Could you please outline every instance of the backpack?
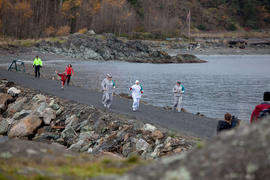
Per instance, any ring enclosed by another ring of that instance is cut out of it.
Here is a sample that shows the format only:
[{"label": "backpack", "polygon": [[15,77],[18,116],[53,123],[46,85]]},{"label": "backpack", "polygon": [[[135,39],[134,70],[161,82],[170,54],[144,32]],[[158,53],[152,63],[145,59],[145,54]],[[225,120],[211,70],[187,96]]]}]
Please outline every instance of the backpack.
[{"label": "backpack", "polygon": [[259,119],[263,118],[270,115],[270,108],[266,108],[268,109],[262,109],[264,110],[260,111],[258,118]]}]

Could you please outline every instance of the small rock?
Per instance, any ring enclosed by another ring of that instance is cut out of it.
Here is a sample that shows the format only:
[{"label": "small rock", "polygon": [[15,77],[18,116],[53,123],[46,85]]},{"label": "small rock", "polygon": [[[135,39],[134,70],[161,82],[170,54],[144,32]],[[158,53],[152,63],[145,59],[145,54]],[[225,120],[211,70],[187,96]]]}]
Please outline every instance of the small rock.
[{"label": "small rock", "polygon": [[157,130],[156,129],[153,133],[152,131],[151,137],[154,139],[161,139],[165,136],[164,135],[161,131]]},{"label": "small rock", "polygon": [[136,149],[139,151],[146,151],[148,149],[149,145],[145,140],[141,139],[139,139],[136,144]]},{"label": "small rock", "polygon": [[54,111],[50,108],[46,108],[43,114],[42,113],[43,119],[44,124],[49,125],[51,121],[55,119],[56,118],[56,114],[55,111]]},{"label": "small rock", "polygon": [[11,102],[12,98],[10,95],[2,93],[0,93],[0,113],[4,112],[7,108],[7,106],[9,102],[10,100]]},{"label": "small rock", "polygon": [[7,93],[11,95],[13,97],[18,96],[21,92],[22,91],[14,87],[12,87],[8,89]]},{"label": "small rock", "polygon": [[1,119],[0,117],[0,135],[2,135],[6,133],[7,133],[9,125],[8,121],[5,119]]},{"label": "small rock", "polygon": [[69,150],[78,151],[80,150],[84,142],[83,140],[80,140],[76,143],[71,145],[69,149]]},{"label": "small rock", "polygon": [[24,103],[28,100],[26,99],[28,98],[24,97],[22,98],[21,98],[17,100],[13,103],[8,106],[8,112],[11,116],[12,115],[17,112],[21,111],[24,105]]},{"label": "small rock", "polygon": [[41,94],[36,94],[38,95],[35,95],[32,99],[33,102],[38,103],[42,102],[46,102],[46,97],[45,96]]},{"label": "small rock", "polygon": [[145,124],[143,127],[144,132],[145,131],[149,131],[152,132],[156,130],[156,127],[152,125],[148,124]]},{"label": "small rock", "polygon": [[22,110],[22,111],[15,113],[15,115],[13,117],[14,120],[18,120],[23,118],[32,113],[32,110]]},{"label": "small rock", "polygon": [[59,108],[56,112],[56,116],[59,116],[64,110],[64,108],[63,107]]}]

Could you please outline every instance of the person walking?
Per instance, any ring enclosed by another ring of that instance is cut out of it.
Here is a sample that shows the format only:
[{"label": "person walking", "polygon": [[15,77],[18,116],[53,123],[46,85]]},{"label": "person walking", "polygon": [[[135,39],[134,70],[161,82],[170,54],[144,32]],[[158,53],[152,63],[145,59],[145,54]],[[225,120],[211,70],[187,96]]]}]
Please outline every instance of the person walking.
[{"label": "person walking", "polygon": [[40,78],[40,68],[42,68],[43,64],[42,60],[41,59],[41,58],[37,57],[39,56],[36,56],[33,62],[33,66],[35,69],[35,78],[38,78],[36,77]]},{"label": "person walking", "polygon": [[178,112],[181,112],[181,108],[182,100],[183,97],[182,97],[184,93],[185,92],[184,87],[179,80],[178,82],[177,80],[176,84],[173,89],[174,97],[174,103],[173,108],[174,112],[176,110],[178,110]]},{"label": "person walking", "polygon": [[109,109],[112,103],[114,90],[116,87],[114,81],[113,82],[111,74],[107,74],[105,79],[102,81],[101,85],[103,93],[102,100],[102,102],[104,106],[105,107]]},{"label": "person walking", "polygon": [[143,88],[140,84],[138,80],[136,80],[134,85],[129,89],[132,93],[133,103],[132,107],[133,111],[137,111],[139,109],[139,105],[141,97],[141,96],[143,93]]},{"label": "person walking", "polygon": [[74,71],[71,64],[69,64],[66,69],[65,72],[67,76],[67,85],[68,87],[70,82],[71,76],[74,76]]}]

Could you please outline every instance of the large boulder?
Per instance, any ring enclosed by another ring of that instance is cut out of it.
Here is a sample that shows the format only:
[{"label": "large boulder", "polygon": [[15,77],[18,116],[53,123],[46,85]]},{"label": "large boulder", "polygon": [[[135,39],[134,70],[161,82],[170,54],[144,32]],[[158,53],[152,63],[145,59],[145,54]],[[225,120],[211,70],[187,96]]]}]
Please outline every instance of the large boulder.
[{"label": "large boulder", "polygon": [[12,98],[9,94],[1,93],[0,94],[0,113],[4,112],[7,108],[8,103],[12,100]]},{"label": "large boulder", "polygon": [[8,134],[9,137],[26,137],[33,134],[42,123],[42,120],[37,116],[33,114],[31,114],[22,119],[16,124],[11,128]]}]

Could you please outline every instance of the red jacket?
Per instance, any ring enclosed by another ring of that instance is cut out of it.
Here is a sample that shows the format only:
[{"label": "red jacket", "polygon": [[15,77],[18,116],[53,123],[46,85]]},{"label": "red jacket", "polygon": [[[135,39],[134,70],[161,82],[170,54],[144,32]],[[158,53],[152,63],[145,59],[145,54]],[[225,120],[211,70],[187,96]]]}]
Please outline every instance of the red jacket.
[{"label": "red jacket", "polygon": [[67,75],[66,74],[62,74],[58,73],[56,74],[61,77],[61,81],[65,81],[67,79]]},{"label": "red jacket", "polygon": [[270,103],[264,103],[257,105],[253,111],[250,119],[250,123],[252,123],[256,121],[257,121],[259,115],[262,110],[270,108]]},{"label": "red jacket", "polygon": [[74,75],[74,71],[72,67],[67,67],[65,71],[67,75]]}]

